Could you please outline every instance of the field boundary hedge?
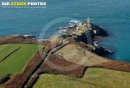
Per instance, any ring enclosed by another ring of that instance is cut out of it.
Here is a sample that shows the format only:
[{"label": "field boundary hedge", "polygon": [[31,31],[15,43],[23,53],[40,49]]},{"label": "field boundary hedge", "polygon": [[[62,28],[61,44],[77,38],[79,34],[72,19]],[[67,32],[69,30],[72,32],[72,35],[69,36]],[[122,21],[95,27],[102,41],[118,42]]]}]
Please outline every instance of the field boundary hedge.
[{"label": "field boundary hedge", "polygon": [[22,47],[18,47],[18,48],[14,50],[7,55],[2,59],[1,58],[0,63],[6,59],[10,56],[21,48]]}]

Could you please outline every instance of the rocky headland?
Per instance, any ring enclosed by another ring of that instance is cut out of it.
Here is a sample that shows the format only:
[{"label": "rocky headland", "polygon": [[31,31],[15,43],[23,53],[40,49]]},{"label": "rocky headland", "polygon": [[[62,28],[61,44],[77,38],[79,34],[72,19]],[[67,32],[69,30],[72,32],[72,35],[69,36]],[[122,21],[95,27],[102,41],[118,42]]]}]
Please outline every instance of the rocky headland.
[{"label": "rocky headland", "polygon": [[[58,74],[74,77],[80,78],[84,76],[84,72],[89,68],[102,68],[120,71],[130,72],[130,64],[125,62],[115,61],[107,58],[101,57],[103,56],[114,53],[114,52],[96,44],[96,42],[103,38],[108,36],[108,33],[102,28],[97,25],[93,24],[88,20],[87,23],[82,23],[74,24],[76,25],[69,27],[67,27],[63,30],[66,30],[63,34],[57,35],[51,37],[47,40],[42,41],[44,40],[39,41],[33,36],[16,35],[3,37],[0,38],[0,45],[5,44],[15,43],[34,44],[43,44],[44,46],[35,53],[35,54],[27,64],[22,73],[17,74],[13,76],[10,80],[4,83],[4,87],[7,88],[22,88],[26,86],[27,88],[31,88],[36,82],[39,77],[39,75],[46,73],[51,74],[55,74],[60,75]],[[80,67],[78,68],[77,68],[70,70],[69,66],[71,66],[72,65]],[[61,69],[58,69],[55,65],[62,67]],[[49,63],[50,60],[53,64]],[[3,79],[1,80],[5,79],[6,75]],[[50,64],[51,66],[47,65]]]}]

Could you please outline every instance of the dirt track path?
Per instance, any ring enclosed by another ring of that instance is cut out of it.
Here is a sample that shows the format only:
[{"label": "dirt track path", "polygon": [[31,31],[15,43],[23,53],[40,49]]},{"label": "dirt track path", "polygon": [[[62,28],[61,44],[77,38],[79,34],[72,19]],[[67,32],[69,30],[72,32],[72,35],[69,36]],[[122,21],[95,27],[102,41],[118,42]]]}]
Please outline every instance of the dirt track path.
[{"label": "dirt track path", "polygon": [[36,79],[39,75],[39,73],[43,65],[47,62],[50,55],[55,52],[69,43],[67,40],[66,38],[65,41],[64,39],[62,45],[56,47],[50,50],[50,51],[47,55],[46,53],[46,57],[45,57],[43,62],[41,66],[37,69],[37,71],[33,74],[32,75],[27,84],[24,85],[24,88],[30,88],[33,84]]}]

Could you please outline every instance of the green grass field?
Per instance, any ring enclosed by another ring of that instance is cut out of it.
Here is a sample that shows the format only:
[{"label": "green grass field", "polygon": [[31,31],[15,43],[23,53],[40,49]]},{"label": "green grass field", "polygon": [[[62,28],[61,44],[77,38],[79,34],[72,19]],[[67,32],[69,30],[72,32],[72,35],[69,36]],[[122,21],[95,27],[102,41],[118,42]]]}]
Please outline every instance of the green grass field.
[{"label": "green grass field", "polygon": [[1,77],[9,73],[11,73],[15,74],[21,72],[22,70],[30,59],[35,53],[38,49],[38,46],[33,44],[7,44],[3,45],[0,45],[0,60],[4,57],[6,56],[11,52],[19,47],[21,47],[20,49],[12,54],[7,58],[3,61],[1,62],[0,63],[0,77]]},{"label": "green grass field", "polygon": [[55,75],[45,74],[41,75],[41,76],[37,82],[34,86],[34,88],[130,88],[130,73],[117,71],[104,69],[98,68],[89,68],[86,72],[83,78],[75,78],[59,75]]},{"label": "green grass field", "polygon": [[18,46],[13,46],[10,44],[6,44],[4,45],[0,45],[0,60],[1,60],[13,51],[18,48],[20,47]]}]

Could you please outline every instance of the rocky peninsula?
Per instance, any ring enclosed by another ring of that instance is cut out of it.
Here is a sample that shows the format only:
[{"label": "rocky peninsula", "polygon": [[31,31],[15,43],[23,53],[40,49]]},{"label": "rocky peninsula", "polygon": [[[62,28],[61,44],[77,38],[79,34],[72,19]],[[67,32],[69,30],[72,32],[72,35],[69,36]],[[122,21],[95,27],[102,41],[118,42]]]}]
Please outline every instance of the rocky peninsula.
[{"label": "rocky peninsula", "polygon": [[[92,47],[89,49],[90,50],[95,53],[101,56],[105,56],[109,54],[113,54],[114,52],[114,51],[107,49],[102,46],[98,45],[97,42],[101,40],[100,39],[104,38],[108,36],[109,36],[109,35],[106,30],[105,30],[99,26],[94,24],[90,22],[90,18],[88,16],[87,22],[81,22],[74,25],[70,27],[64,27],[63,29],[61,28],[60,30],[64,30],[64,33],[61,35],[59,35],[59,38],[63,38],[64,39],[68,37],[70,37],[74,39],[74,40],[78,42],[82,42]],[[51,39],[52,40],[55,38]]]}]

